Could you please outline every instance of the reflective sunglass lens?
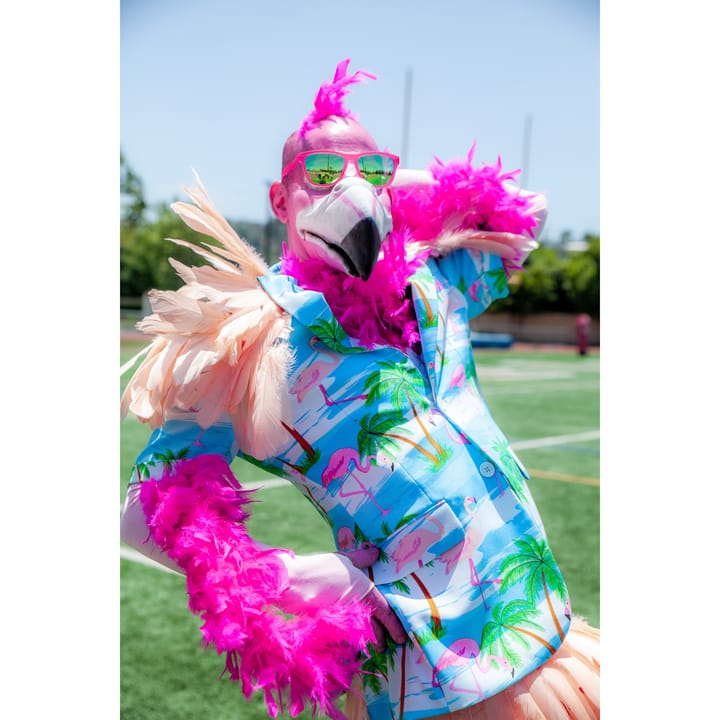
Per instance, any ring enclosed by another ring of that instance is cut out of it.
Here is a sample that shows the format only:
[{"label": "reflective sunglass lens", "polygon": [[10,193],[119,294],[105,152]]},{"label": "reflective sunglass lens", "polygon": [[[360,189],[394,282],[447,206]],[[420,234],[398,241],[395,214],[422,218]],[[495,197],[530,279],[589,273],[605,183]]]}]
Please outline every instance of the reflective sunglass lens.
[{"label": "reflective sunglass lens", "polygon": [[382,186],[388,184],[392,179],[395,168],[395,161],[390,157],[378,154],[368,154],[358,158],[358,167],[363,178],[375,186]]},{"label": "reflective sunglass lens", "polygon": [[336,183],[342,175],[345,163],[344,158],[338,155],[330,153],[316,153],[306,156],[304,164],[306,175],[309,181],[316,185],[326,185]]}]

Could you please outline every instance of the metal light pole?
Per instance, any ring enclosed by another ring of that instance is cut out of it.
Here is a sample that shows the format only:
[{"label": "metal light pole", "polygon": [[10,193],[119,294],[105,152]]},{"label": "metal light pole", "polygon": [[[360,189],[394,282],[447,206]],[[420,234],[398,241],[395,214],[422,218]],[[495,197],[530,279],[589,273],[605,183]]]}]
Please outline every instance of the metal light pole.
[{"label": "metal light pole", "polygon": [[528,188],[529,164],[531,140],[532,122],[532,118],[529,113],[525,118],[523,142],[523,157],[522,168],[521,187]]},{"label": "metal light pole", "polygon": [[408,163],[410,114],[412,82],[412,70],[407,68],[405,79],[404,104],[402,141],[401,164],[407,167]]}]

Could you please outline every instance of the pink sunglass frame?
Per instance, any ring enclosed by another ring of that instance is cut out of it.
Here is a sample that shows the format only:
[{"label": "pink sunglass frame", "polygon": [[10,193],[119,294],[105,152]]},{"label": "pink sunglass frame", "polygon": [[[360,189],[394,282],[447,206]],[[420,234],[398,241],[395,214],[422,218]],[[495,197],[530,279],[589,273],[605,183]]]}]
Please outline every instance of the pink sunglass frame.
[{"label": "pink sunglass frame", "polygon": [[[330,188],[339,182],[345,175],[350,160],[354,165],[359,177],[362,177],[362,173],[358,165],[358,160],[363,157],[368,156],[379,156],[393,160],[394,166],[392,174],[388,182],[384,185],[378,185],[373,187],[387,187],[392,184],[400,164],[400,160],[399,156],[383,151],[367,151],[359,153],[348,153],[336,150],[325,150],[320,149],[304,151],[299,153],[282,169],[281,178],[283,181],[296,165],[301,164],[301,165],[306,182],[316,188]],[[308,175],[306,167],[303,161],[306,157],[317,154],[329,154],[341,157],[345,161],[340,175],[336,181],[332,183],[317,184],[313,182]]]}]

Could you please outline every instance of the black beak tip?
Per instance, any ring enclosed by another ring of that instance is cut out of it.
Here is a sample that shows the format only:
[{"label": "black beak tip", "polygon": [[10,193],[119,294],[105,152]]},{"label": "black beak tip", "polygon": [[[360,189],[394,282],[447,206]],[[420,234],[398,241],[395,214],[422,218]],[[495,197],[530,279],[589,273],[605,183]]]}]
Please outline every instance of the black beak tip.
[{"label": "black beak tip", "polygon": [[372,218],[363,218],[350,230],[340,243],[341,253],[345,259],[349,273],[355,277],[359,277],[366,283],[373,270],[380,250],[381,240],[377,225]]}]

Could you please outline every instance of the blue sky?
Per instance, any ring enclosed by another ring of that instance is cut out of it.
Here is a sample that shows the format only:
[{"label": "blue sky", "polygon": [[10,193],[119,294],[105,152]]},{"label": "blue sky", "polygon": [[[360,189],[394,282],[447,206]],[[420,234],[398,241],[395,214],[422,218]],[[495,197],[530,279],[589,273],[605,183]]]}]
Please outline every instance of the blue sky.
[{"label": "blue sky", "polygon": [[[327,1],[256,3],[209,0],[201,3],[184,0],[121,0],[120,11],[120,141],[128,163],[142,177],[148,202],[156,203],[184,197],[182,186],[193,183],[192,168],[196,169],[220,210],[232,219],[263,221],[268,217],[267,183],[278,176],[281,145],[310,109],[318,85],[333,74],[337,62],[349,56],[352,70],[363,69],[377,75],[378,80],[354,87],[346,103],[374,135],[379,145],[400,154],[405,167],[426,167],[436,156],[445,161],[465,155],[477,140],[476,162],[494,162],[499,155],[506,169],[524,168],[523,185],[547,194],[550,211],[544,238],[555,239],[566,229],[576,237],[600,231],[600,113],[599,0],[506,0],[502,2],[460,0],[444,3],[403,0],[368,0],[358,4]],[[408,132],[404,132],[407,76],[411,88]]]}]

